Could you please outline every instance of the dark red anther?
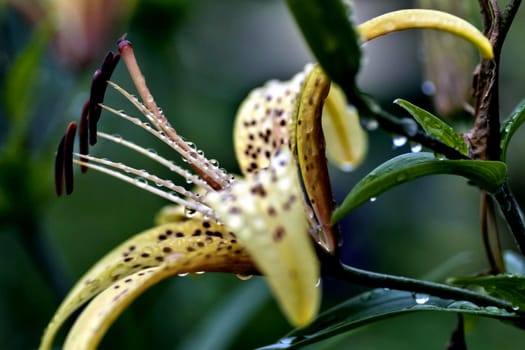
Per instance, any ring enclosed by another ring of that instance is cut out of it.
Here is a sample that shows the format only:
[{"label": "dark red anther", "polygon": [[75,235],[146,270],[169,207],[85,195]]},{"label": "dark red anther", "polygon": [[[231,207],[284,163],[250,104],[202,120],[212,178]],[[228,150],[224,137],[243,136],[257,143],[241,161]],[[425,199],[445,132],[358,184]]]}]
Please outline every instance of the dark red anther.
[{"label": "dark red anther", "polygon": [[63,136],[59,144],[56,152],[55,163],[55,188],[56,194],[59,198],[62,195],[64,183],[64,148],[65,136]]},{"label": "dark red anther", "polygon": [[68,126],[65,133],[64,137],[64,176],[66,192],[67,196],[73,192],[73,184],[74,180],[73,171],[73,156],[74,144],[77,127],[77,123],[73,121]]},{"label": "dark red anther", "polygon": [[108,52],[105,57],[100,68],[96,70],[93,76],[90,94],[88,119],[89,123],[89,144],[94,145],[97,141],[97,124],[100,118],[101,112],[100,104],[103,103],[105,93],[107,86],[107,82],[110,78],[120,58],[120,54],[113,54],[112,52]]},{"label": "dark red anther", "polygon": [[[89,132],[88,128],[89,124],[88,125],[89,110],[90,102],[88,99],[84,105],[82,111],[79,128],[79,153],[82,155],[87,155],[89,151]],[[81,164],[81,172],[84,173],[88,170],[87,166]],[[87,162],[87,160],[84,161]]]},{"label": "dark red anther", "polygon": [[66,129],[66,131],[59,144],[56,155],[55,162],[55,188],[57,196],[61,196],[65,185],[66,194],[71,194],[73,190],[73,152],[75,137],[77,126],[77,122],[71,122]]}]

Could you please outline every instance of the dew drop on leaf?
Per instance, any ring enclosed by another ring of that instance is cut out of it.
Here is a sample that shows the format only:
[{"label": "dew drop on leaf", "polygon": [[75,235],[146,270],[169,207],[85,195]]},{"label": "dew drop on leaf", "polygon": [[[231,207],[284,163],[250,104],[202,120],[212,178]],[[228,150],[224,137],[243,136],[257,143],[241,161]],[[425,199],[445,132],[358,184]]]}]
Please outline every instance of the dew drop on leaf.
[{"label": "dew drop on leaf", "polygon": [[404,136],[396,136],[392,138],[392,143],[394,148],[398,148],[404,146],[407,142],[407,138]]},{"label": "dew drop on leaf", "polygon": [[414,297],[416,304],[421,305],[423,305],[429,301],[430,297],[428,294],[415,293]]}]

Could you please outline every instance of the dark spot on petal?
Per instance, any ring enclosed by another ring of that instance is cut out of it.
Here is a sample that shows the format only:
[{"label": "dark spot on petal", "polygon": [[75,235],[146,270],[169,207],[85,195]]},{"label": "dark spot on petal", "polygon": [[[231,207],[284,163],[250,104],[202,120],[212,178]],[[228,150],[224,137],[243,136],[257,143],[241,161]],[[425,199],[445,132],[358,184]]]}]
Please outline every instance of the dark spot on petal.
[{"label": "dark spot on petal", "polygon": [[275,230],[273,236],[273,238],[274,242],[278,242],[282,240],[285,235],[285,230],[282,226],[278,226]]}]

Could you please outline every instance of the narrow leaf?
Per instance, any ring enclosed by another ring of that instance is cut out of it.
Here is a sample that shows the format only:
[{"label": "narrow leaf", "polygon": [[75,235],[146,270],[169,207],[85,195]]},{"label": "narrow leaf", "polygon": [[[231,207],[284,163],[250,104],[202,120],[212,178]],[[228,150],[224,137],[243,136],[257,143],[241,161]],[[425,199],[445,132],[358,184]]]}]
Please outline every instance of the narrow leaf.
[{"label": "narrow leaf", "polygon": [[455,130],[444,121],[425,110],[403,99],[397,99],[393,102],[409,112],[425,131],[429,135],[439,140],[445,144],[457,150],[463,154],[468,155],[468,147],[463,138],[457,134]]},{"label": "narrow leaf", "polygon": [[351,7],[340,0],[303,1],[299,0],[287,0],[288,6],[313,53],[327,75],[334,81],[341,86],[349,99],[354,100],[347,94],[352,93],[357,97],[358,93],[355,85],[355,78],[359,69],[361,53],[357,35],[350,20],[352,16]]},{"label": "narrow leaf", "polygon": [[435,311],[468,314],[506,320],[515,320],[519,318],[516,314],[496,307],[482,307],[467,301],[459,301],[443,299],[432,296],[402,291],[383,289],[376,289],[359,295],[323,313],[311,324],[305,328],[293,330],[277,343],[261,348],[265,349],[274,349],[295,348],[315,343],[377,321],[411,312],[422,311]]},{"label": "narrow leaf", "polygon": [[501,126],[501,155],[500,160],[505,161],[506,157],[506,153],[508,145],[512,137],[517,130],[525,121],[525,98],[518,105],[511,114],[508,119],[503,122]]},{"label": "narrow leaf", "polygon": [[503,162],[493,161],[458,160],[442,160],[435,158],[432,153],[424,152],[420,153],[409,153],[398,156],[382,164],[371,172],[355,185],[351,192],[347,195],[341,206],[336,209],[332,217],[332,221],[336,222],[357,207],[393,187],[406,182],[429,175],[442,174],[451,174],[466,177],[478,186],[491,192],[495,191],[504,182],[506,175],[506,166]]},{"label": "narrow leaf", "polygon": [[525,276],[521,275],[507,274],[499,274],[501,275],[474,277],[454,278],[449,279],[447,282],[460,287],[481,287],[490,295],[510,302],[521,310],[525,310]]},{"label": "narrow leaf", "polygon": [[46,25],[42,25],[39,29],[35,31],[27,46],[19,55],[9,71],[5,81],[5,91],[2,97],[5,101],[7,115],[14,128],[23,135],[25,128],[30,124],[26,121],[31,111],[30,109],[34,104],[30,101],[34,96],[37,85],[39,63],[44,55],[50,32]]}]

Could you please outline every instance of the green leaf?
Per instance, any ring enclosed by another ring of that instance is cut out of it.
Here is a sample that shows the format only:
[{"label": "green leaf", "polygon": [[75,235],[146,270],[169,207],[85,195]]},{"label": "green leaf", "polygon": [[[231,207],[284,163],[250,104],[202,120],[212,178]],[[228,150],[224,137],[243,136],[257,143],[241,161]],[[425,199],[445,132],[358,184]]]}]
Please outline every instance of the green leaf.
[{"label": "green leaf", "polygon": [[468,147],[463,138],[459,135],[456,132],[452,127],[436,116],[421,108],[403,99],[397,99],[393,102],[400,106],[410,113],[422,127],[426,133],[447,145],[457,150],[463,154],[468,156]]},{"label": "green leaf", "polygon": [[352,298],[321,314],[313,323],[306,327],[292,331],[277,343],[265,347],[261,349],[279,349],[299,347],[318,342],[327,338],[341,334],[379,320],[411,312],[422,311],[431,311],[450,312],[482,316],[505,320],[519,320],[519,315],[496,307],[482,307],[467,301],[449,300],[427,295],[387,289],[375,289]]},{"label": "green leaf", "polygon": [[525,275],[505,274],[499,274],[501,275],[474,277],[454,278],[450,278],[447,282],[454,285],[462,287],[481,287],[490,295],[510,302],[521,310],[525,310]]},{"label": "green leaf", "polygon": [[404,154],[396,157],[380,165],[356,184],[352,190],[346,197],[340,207],[335,210],[332,216],[332,223],[336,222],[357,207],[391,188],[403,183],[425,176],[439,174],[450,174],[463,176],[474,182],[478,186],[491,192],[495,192],[505,180],[506,174],[506,166],[503,162],[495,161],[461,160],[445,160],[437,159],[432,153],[422,152]]},{"label": "green leaf", "polygon": [[5,83],[5,91],[2,97],[4,99],[8,118],[14,130],[20,135],[25,134],[25,130],[29,124],[27,120],[34,105],[31,101],[33,99],[37,86],[36,81],[38,77],[37,72],[43,54],[44,54],[50,35],[50,31],[46,25],[42,25],[41,28],[37,28],[26,48],[21,52],[8,72]]},{"label": "green leaf", "polygon": [[525,98],[518,105],[507,119],[502,123],[501,128],[501,141],[500,145],[501,149],[501,155],[500,159],[504,161],[506,158],[506,153],[508,145],[512,137],[516,131],[525,121]]},{"label": "green leaf", "polygon": [[312,1],[296,0],[287,0],[288,6],[313,53],[327,75],[345,91],[349,100],[353,100],[349,93],[358,94],[355,85],[355,78],[359,70],[361,53],[357,35],[351,22],[351,8],[340,0],[316,0]]}]

